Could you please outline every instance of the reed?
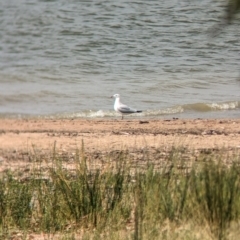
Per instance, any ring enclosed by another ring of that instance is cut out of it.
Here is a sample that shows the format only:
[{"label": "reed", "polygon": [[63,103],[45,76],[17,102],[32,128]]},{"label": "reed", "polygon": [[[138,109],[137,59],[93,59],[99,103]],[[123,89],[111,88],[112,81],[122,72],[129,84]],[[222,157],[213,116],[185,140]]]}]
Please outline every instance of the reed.
[{"label": "reed", "polygon": [[0,181],[0,231],[1,239],[8,239],[21,232],[22,239],[29,239],[29,235],[44,233],[46,239],[165,239],[235,239],[239,234],[238,225],[240,218],[240,166],[236,156],[232,165],[225,165],[219,155],[203,156],[189,168],[175,147],[160,169],[149,162],[146,169],[130,168],[128,151],[120,151],[117,156],[108,156],[109,167],[102,169],[94,169],[89,166],[89,155],[87,158],[82,145],[82,149],[76,151],[74,162],[75,168],[73,172],[64,167],[63,160],[54,147],[51,157],[51,165],[47,170],[37,166],[29,172],[27,176],[19,177],[19,173],[7,171],[3,174]]}]

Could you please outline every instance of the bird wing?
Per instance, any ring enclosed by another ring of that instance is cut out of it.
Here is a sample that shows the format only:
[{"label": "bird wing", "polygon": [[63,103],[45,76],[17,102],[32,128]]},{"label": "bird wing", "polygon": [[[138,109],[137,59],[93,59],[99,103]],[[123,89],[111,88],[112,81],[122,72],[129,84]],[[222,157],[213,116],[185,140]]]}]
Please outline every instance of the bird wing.
[{"label": "bird wing", "polygon": [[125,114],[130,113],[134,113],[137,111],[135,109],[131,108],[126,105],[122,104],[120,104],[117,109],[118,111],[122,113],[127,113]]}]

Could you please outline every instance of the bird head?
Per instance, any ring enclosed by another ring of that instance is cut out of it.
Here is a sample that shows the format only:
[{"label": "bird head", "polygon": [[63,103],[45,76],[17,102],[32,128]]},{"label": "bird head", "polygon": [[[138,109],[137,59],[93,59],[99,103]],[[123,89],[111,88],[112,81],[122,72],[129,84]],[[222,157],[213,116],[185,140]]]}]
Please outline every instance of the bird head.
[{"label": "bird head", "polygon": [[119,94],[115,94],[110,97],[112,98],[120,98],[120,95]]}]

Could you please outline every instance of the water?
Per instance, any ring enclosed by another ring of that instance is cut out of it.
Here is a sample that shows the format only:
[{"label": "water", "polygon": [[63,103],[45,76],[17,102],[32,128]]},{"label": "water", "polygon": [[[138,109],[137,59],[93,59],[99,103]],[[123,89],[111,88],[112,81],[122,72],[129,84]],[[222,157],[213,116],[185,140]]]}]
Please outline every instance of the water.
[{"label": "water", "polygon": [[239,18],[230,26],[223,29],[219,36],[215,38],[209,37],[209,30],[219,23],[220,17],[223,13],[225,0],[219,1],[208,0],[200,1],[181,0],[147,1],[140,0],[132,1],[106,1],[22,0],[0,1],[0,116],[15,117],[23,116],[64,117],[112,117],[117,115],[113,110],[113,100],[109,97],[115,93],[121,94],[122,102],[144,111],[138,117],[159,118],[172,116],[189,117],[240,117],[240,88],[239,73],[240,45]]}]

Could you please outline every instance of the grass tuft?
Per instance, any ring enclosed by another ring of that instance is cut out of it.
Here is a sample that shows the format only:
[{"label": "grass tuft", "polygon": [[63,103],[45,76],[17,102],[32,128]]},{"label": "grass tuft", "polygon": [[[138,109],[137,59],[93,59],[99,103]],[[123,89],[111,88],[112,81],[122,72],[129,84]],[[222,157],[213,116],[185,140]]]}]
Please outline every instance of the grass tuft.
[{"label": "grass tuft", "polygon": [[101,168],[92,168],[90,164],[91,156],[87,155],[82,144],[82,149],[76,150],[74,160],[75,169],[71,170],[65,167],[64,160],[57,151],[55,145],[51,157],[51,166],[46,169],[42,168],[31,169],[25,177],[16,172],[5,171],[0,180],[0,234],[3,239],[9,238],[20,231],[26,239],[29,234],[45,233],[51,239],[77,239],[135,239],[221,239],[236,238],[239,233],[237,228],[240,218],[240,168],[236,157],[231,165],[226,166],[223,160],[214,154],[200,159],[190,167],[181,156],[182,149],[173,148],[166,160],[161,163],[161,168],[157,167],[146,158],[147,165],[146,169],[134,167],[134,172],[129,163],[130,159],[128,151],[121,151],[106,157],[107,167]]}]

